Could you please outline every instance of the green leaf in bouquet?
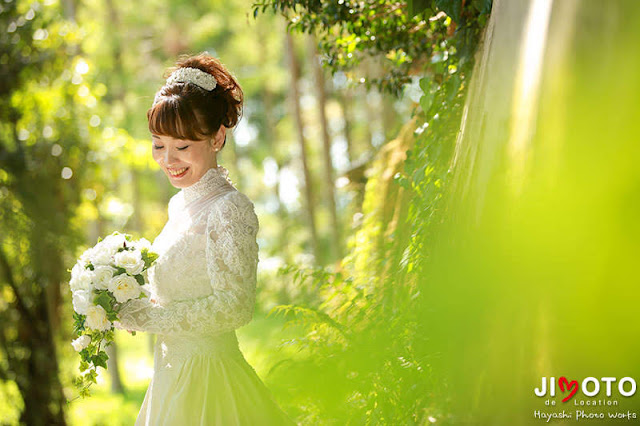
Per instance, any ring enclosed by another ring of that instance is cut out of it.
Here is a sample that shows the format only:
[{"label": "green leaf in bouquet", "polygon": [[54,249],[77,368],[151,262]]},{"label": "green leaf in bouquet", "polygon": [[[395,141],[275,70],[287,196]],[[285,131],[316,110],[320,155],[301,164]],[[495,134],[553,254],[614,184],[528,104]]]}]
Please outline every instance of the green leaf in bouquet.
[{"label": "green leaf in bouquet", "polygon": [[86,269],[89,269],[93,271],[95,268],[93,264],[92,263],[88,263],[86,266]]},{"label": "green leaf in bouquet", "polygon": [[79,367],[79,371],[82,372],[86,371],[89,367],[89,366],[88,362],[84,361],[81,361]]},{"label": "green leaf in bouquet", "polygon": [[104,337],[102,338],[106,339],[110,344],[114,339],[115,335],[113,330],[109,330],[105,332],[104,333]]},{"label": "green leaf in bouquet", "polygon": [[89,382],[96,384],[97,384],[97,371],[93,369],[92,369],[84,376],[86,381]]},{"label": "green leaf in bouquet", "polygon": [[94,299],[94,303],[101,306],[108,312],[113,311],[113,304],[115,301],[114,297],[106,290],[101,290],[98,294]]},{"label": "green leaf in bouquet", "polygon": [[107,367],[107,361],[109,357],[105,351],[101,351],[96,355],[92,356],[91,359],[93,363],[96,367],[100,366],[106,369]]},{"label": "green leaf in bouquet", "polygon": [[138,274],[134,276],[134,277],[138,283],[141,286],[145,284],[145,282],[144,277],[140,274]]},{"label": "green leaf in bouquet", "polygon": [[79,395],[83,398],[90,396],[90,392],[88,388],[83,388],[79,391]]},{"label": "green leaf in bouquet", "polygon": [[86,316],[78,313],[74,311],[73,316],[74,320],[74,329],[75,333],[79,336],[81,332],[85,330],[85,327],[84,327]]},{"label": "green leaf in bouquet", "polygon": [[148,248],[143,248],[141,251],[141,256],[145,264],[145,269],[150,267],[151,265],[159,256],[158,254],[154,252],[149,252]]},{"label": "green leaf in bouquet", "polygon": [[100,366],[106,369],[106,362],[101,358],[97,355],[95,355],[91,357],[92,362],[96,367]]},{"label": "green leaf in bouquet", "polygon": [[124,273],[126,273],[126,269],[123,269],[125,268],[115,266],[116,272],[114,275],[115,276],[120,275]]}]

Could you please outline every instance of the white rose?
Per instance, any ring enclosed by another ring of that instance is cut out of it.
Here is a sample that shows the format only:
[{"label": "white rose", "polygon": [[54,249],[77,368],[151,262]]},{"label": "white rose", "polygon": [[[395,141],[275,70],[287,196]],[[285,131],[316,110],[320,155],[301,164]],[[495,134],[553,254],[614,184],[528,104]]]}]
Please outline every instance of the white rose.
[{"label": "white rose", "polygon": [[78,352],[79,352],[88,346],[91,341],[91,337],[88,335],[82,335],[76,339],[71,342],[72,345],[74,349]]},{"label": "white rose", "polygon": [[88,310],[93,304],[93,299],[94,295],[92,290],[79,290],[72,293],[72,302],[75,312],[80,313],[78,314],[86,315]]},{"label": "white rose", "polygon": [[137,298],[141,293],[142,289],[134,277],[126,274],[121,274],[114,277],[110,280],[108,289],[112,292],[118,303],[123,303],[133,298]]},{"label": "white rose", "polygon": [[103,265],[110,265],[113,261],[113,257],[115,253],[115,248],[107,245],[97,245],[94,250],[90,258],[91,262],[94,266]]},{"label": "white rose", "polygon": [[93,286],[94,275],[92,271],[87,269],[75,268],[79,265],[77,263],[72,270],[71,279],[69,283],[72,292],[83,290],[91,290]]},{"label": "white rose", "polygon": [[84,264],[89,263],[95,251],[95,247],[91,247],[84,251],[82,255],[80,256],[79,261]]},{"label": "white rose", "polygon": [[145,248],[150,252],[152,248],[152,244],[148,240],[144,238],[140,238],[139,240],[134,242],[133,245],[136,248],[141,251]]},{"label": "white rose", "polygon": [[132,250],[128,250],[122,251],[118,253],[114,256],[115,265],[122,268],[126,270],[128,274],[132,275],[136,275],[141,273],[145,265],[139,250],[136,249]]},{"label": "white rose", "polygon": [[130,243],[126,239],[125,234],[114,233],[104,238],[99,244],[103,247],[108,248],[115,253],[120,248],[124,248],[125,242],[129,247]]},{"label": "white rose", "polygon": [[85,263],[80,260],[78,260],[71,270],[71,276],[72,278],[78,275],[84,271],[86,270]]},{"label": "white rose", "polygon": [[96,289],[100,290],[104,290],[108,289],[108,286],[111,279],[116,271],[116,269],[110,266],[104,265],[96,266],[93,272],[93,283]]},{"label": "white rose", "polygon": [[91,329],[101,331],[105,331],[110,329],[112,324],[107,318],[107,315],[105,310],[102,306],[98,305],[94,305],[89,307],[86,314],[86,318],[85,325]]}]

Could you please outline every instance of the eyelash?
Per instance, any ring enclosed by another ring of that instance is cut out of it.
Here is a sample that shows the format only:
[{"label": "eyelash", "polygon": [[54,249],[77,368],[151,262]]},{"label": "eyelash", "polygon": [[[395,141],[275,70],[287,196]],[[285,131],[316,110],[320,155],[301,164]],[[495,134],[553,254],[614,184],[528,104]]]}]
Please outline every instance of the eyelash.
[{"label": "eyelash", "polygon": [[[157,150],[164,148],[163,146],[159,146],[153,145],[153,148]],[[186,147],[182,147],[176,148],[181,151],[185,150],[190,146],[184,146]]]}]

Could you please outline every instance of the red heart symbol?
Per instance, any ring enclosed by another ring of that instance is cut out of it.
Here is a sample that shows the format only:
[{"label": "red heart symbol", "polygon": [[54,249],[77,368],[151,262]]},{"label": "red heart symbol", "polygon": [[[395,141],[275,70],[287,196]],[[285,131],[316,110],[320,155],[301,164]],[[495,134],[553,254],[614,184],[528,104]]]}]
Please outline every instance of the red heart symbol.
[{"label": "red heart symbol", "polygon": [[558,384],[563,393],[564,391],[565,393],[565,385],[568,392],[572,387],[573,389],[568,396],[563,399],[562,402],[566,402],[574,396],[578,389],[578,382],[575,380],[569,382],[567,378],[563,376],[558,380]]}]

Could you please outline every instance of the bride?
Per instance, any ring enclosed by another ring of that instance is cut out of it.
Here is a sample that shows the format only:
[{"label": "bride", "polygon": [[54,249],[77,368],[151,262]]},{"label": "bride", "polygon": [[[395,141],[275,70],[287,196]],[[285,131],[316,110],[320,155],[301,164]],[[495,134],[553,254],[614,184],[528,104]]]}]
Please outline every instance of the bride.
[{"label": "bride", "polygon": [[168,222],[151,246],[160,256],[148,272],[150,297],[130,300],[122,306],[116,328],[156,333],[157,337],[154,352],[154,372],[136,421],[136,425],[187,425],[291,425],[295,424],[278,406],[269,391],[240,351],[235,330],[251,321],[254,308],[258,257],[257,233],[259,224],[251,200],[233,186],[226,168],[217,164],[217,153],[226,144],[226,129],[236,125],[241,114],[243,95],[240,86],[219,60],[204,53],[180,60],[156,96],[147,116],[153,143],[153,157],[174,187],[182,189],[168,201]]}]

